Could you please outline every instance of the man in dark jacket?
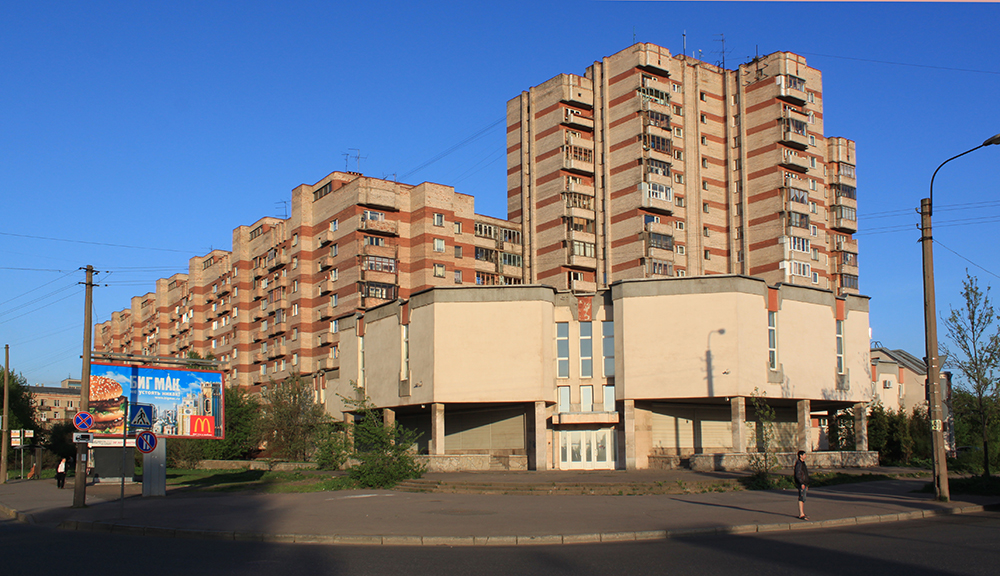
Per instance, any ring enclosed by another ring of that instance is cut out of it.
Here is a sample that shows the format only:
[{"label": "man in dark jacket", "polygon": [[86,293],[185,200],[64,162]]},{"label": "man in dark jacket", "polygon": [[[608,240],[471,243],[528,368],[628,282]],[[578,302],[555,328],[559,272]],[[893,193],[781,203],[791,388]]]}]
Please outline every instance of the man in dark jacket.
[{"label": "man in dark jacket", "polygon": [[809,479],[809,475],[805,460],[805,451],[800,450],[797,454],[797,460],[795,463],[793,477],[795,483],[798,490],[798,500],[799,514],[798,518],[802,520],[809,520],[804,511],[804,504],[808,487]]}]

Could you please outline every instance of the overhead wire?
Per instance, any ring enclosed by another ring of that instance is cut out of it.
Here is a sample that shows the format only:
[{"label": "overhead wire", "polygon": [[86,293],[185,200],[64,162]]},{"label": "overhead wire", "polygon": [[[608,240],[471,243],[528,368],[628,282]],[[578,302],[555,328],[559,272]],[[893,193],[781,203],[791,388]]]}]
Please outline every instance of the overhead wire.
[{"label": "overhead wire", "polygon": [[478,131],[464,140],[452,146],[406,173],[398,177],[402,180],[414,174],[451,154],[460,148],[484,136],[487,132],[505,121],[506,117],[504,116]]},{"label": "overhead wire", "polygon": [[82,244],[122,248],[146,250],[171,252],[182,253],[191,253],[194,251],[165,248],[150,247],[118,244],[81,240],[48,237],[20,234],[4,232],[0,232],[0,235],[15,237],[44,240]]},{"label": "overhead wire", "polygon": [[[39,289],[59,281],[77,272],[77,270],[73,270],[49,282],[40,285],[32,289],[27,292],[20,294],[0,303],[0,307],[17,299],[27,295],[31,294]],[[7,268],[0,268],[1,269],[9,269]]]}]

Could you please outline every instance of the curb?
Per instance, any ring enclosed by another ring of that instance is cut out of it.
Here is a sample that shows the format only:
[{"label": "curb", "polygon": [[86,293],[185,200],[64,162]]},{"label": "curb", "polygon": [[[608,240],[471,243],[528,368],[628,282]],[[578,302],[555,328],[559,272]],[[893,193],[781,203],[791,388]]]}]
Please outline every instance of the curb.
[{"label": "curb", "polygon": [[[101,532],[165,538],[183,538],[301,544],[385,546],[506,546],[591,544],[595,543],[649,541],[706,536],[734,535],[799,530],[810,530],[888,522],[904,521],[944,516],[1000,510],[1000,504],[993,504],[940,509],[922,510],[891,514],[851,517],[795,523],[755,524],[668,530],[614,532],[559,535],[505,536],[447,536],[272,534],[225,531],[148,527],[97,521],[93,522],[69,520],[60,523],[57,528],[63,530]],[[15,512],[19,521],[32,522],[31,516],[17,512],[0,505],[0,510],[12,517]]]},{"label": "curb", "polygon": [[22,523],[34,524],[35,522],[33,516],[27,513],[24,513],[0,503],[0,515],[16,521]]}]

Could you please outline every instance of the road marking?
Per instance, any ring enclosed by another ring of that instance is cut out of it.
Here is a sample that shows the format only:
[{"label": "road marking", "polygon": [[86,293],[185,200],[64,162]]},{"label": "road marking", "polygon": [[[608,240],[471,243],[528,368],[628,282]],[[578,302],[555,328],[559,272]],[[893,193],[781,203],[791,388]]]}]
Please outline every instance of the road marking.
[{"label": "road marking", "polygon": [[333,498],[328,498],[327,500],[349,499],[364,498],[377,497],[381,496],[390,497],[395,496],[395,494],[360,494],[358,495],[352,495],[344,496]]}]

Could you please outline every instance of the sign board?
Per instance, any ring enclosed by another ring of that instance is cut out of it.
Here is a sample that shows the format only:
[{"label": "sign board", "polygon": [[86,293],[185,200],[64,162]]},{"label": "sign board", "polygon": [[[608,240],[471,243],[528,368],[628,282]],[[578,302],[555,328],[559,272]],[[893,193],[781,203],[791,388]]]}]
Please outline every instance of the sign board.
[{"label": "sign board", "polygon": [[139,412],[132,411],[130,415],[125,415],[125,399],[129,406],[150,405],[150,411],[144,415],[150,422],[150,430],[159,437],[224,438],[224,382],[222,372],[212,371],[94,363],[91,368],[89,407],[94,416],[94,426],[89,430],[97,435],[122,435],[127,416],[129,424],[137,418],[142,419]]},{"label": "sign board", "polygon": [[144,454],[152,453],[156,447],[157,441],[156,435],[150,431],[143,431],[138,434],[136,438],[136,448]]},{"label": "sign board", "polygon": [[29,439],[34,438],[34,430],[24,430],[24,437],[25,439]]},{"label": "sign board", "polygon": [[[89,442],[90,448],[121,448],[123,444],[122,437],[102,436],[94,436],[93,440]],[[127,438],[125,442],[125,447],[130,448],[136,448],[135,438]]]},{"label": "sign board", "polygon": [[81,431],[87,431],[93,426],[94,422],[92,414],[86,411],[81,411],[76,414],[74,418],[74,426]]},{"label": "sign board", "polygon": [[129,419],[130,428],[135,428],[148,429],[152,428],[153,416],[153,406],[149,404],[136,404],[134,405],[130,405],[130,421]]},{"label": "sign board", "polygon": [[11,430],[12,434],[10,441],[10,446],[13,448],[19,448],[21,445],[21,440],[20,436],[13,436],[13,432],[16,432]]},{"label": "sign board", "polygon": [[89,433],[82,433],[78,432],[73,434],[73,443],[87,443],[91,442],[94,438],[93,434]]}]

